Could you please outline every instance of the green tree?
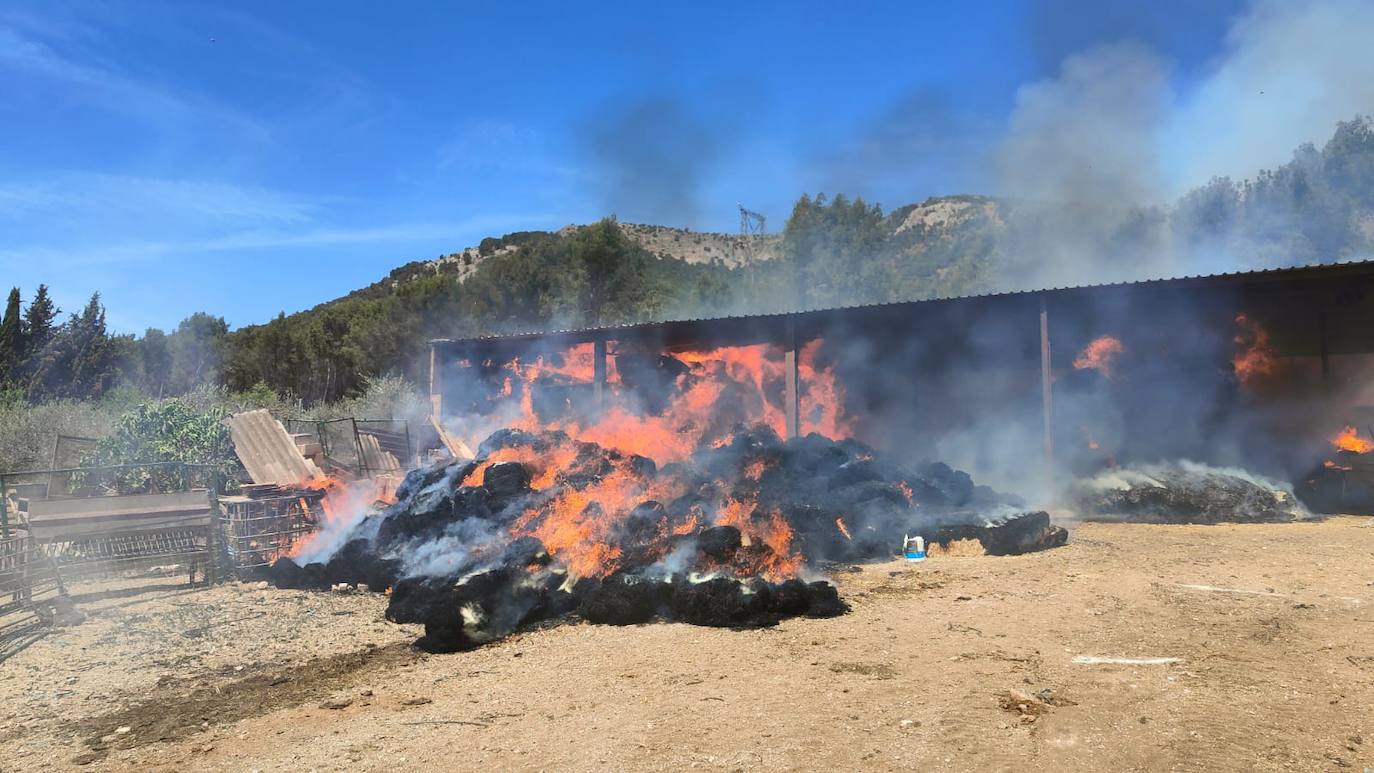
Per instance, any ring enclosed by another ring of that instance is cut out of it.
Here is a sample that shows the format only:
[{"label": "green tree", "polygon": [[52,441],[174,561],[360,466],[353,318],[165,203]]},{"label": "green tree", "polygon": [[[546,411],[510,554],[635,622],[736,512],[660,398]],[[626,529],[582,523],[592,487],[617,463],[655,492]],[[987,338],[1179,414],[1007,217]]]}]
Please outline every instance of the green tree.
[{"label": "green tree", "polygon": [[203,312],[196,312],[182,321],[167,342],[172,358],[171,373],[169,379],[169,391],[180,395],[203,383],[215,383],[222,358],[223,341],[228,332],[227,322],[221,317],[216,317]]},{"label": "green tree", "polygon": [[[225,421],[229,416],[228,410],[216,404],[197,409],[185,400],[174,398],[140,404],[117,419],[111,434],[99,441],[84,463],[90,465],[105,466],[159,462],[183,462],[191,464],[211,464],[219,468],[221,481],[232,480],[237,467],[229,430]],[[204,479],[185,479],[176,468],[134,468],[116,476],[121,493],[178,489],[194,482],[204,484]]]},{"label": "green tree", "polygon": [[24,341],[20,306],[21,300],[19,288],[15,287],[10,291],[3,318],[0,322],[0,387],[10,384],[19,373],[24,359]]},{"label": "green tree", "polygon": [[140,382],[149,393],[160,397],[169,390],[169,382],[172,370],[172,355],[167,335],[159,328],[148,328],[138,343],[137,349],[139,362]]},{"label": "green tree", "polygon": [[30,357],[38,356],[49,343],[54,333],[54,326],[61,310],[56,307],[49,295],[48,287],[44,284],[40,284],[33,299],[24,313],[24,329],[27,337],[26,349]]},{"label": "green tree", "polygon": [[91,298],[80,314],[72,315],[68,322],[57,329],[38,357],[36,367],[29,385],[30,400],[61,398],[97,398],[116,381],[118,363],[116,346],[106,331],[105,311],[97,291]]},{"label": "green tree", "polygon": [[783,253],[792,271],[795,285],[795,303],[789,305],[802,308],[877,300],[874,295],[883,291],[885,278],[884,251],[887,236],[881,207],[869,205],[860,197],[851,201],[841,193],[828,202],[824,194],[818,194],[814,200],[804,194],[795,205],[783,233]]}]

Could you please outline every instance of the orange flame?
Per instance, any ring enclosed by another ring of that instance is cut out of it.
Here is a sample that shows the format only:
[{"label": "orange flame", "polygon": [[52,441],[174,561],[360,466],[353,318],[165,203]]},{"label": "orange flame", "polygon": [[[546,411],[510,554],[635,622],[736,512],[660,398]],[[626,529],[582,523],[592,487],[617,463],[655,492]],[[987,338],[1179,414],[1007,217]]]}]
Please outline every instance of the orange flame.
[{"label": "orange flame", "polygon": [[[502,373],[483,413],[454,418],[460,434],[479,438],[503,425],[531,432],[562,431],[568,439],[538,450],[525,445],[507,446],[489,455],[465,476],[461,486],[480,486],[490,465],[516,461],[529,467],[534,495],[509,528],[512,537],[533,536],[575,576],[599,578],[617,571],[631,557],[637,562],[667,555],[679,538],[717,524],[739,528],[744,545],[724,570],[774,579],[796,577],[804,563],[790,526],[780,513],[760,511],[750,492],[767,469],[767,460],[749,459],[722,490],[685,514],[669,515],[663,508],[639,507],[648,502],[669,503],[686,493],[684,480],[677,476],[642,476],[631,455],[647,456],[660,465],[687,460],[696,449],[730,443],[735,426],[764,424],[784,436],[786,361],[782,347],[760,344],[674,352],[670,355],[686,367],[669,386],[673,398],[657,413],[640,406],[642,394],[623,380],[613,355],[606,358],[606,380],[599,406],[590,402],[596,366],[594,344],[582,343],[566,350],[513,359],[503,365],[485,361],[482,369]],[[822,341],[814,339],[802,347],[797,356],[799,430],[841,440],[852,435],[851,421],[844,412],[845,393],[824,357]],[[612,452],[613,469],[577,472],[583,442],[593,442]]]},{"label": "orange flame", "polygon": [[846,539],[852,541],[852,536],[845,523],[843,517],[837,517],[835,521],[837,528]]},{"label": "orange flame", "polygon": [[320,514],[314,511],[305,497],[298,498],[298,503],[307,520],[315,522],[320,528],[315,532],[295,541],[284,553],[293,558],[303,555],[330,522],[348,520],[358,515],[360,509],[379,503],[389,504],[394,501],[394,488],[388,478],[365,478],[354,480],[347,480],[332,476],[322,476],[299,482],[296,487],[318,491],[325,491],[324,497],[320,500]]},{"label": "orange flame", "polygon": [[[515,359],[505,366],[525,384],[519,395],[519,416],[508,425],[530,431],[558,428],[578,440],[594,442],[617,451],[648,456],[661,463],[681,461],[699,447],[725,441],[735,423],[765,423],[782,436],[787,428],[783,404],[784,360],[781,347],[762,344],[673,353],[690,370],[677,379],[678,396],[661,415],[648,415],[638,410],[620,382],[614,357],[607,357],[608,404],[593,418],[574,416],[544,421],[535,409],[532,384],[541,377],[553,376],[567,383],[587,385],[593,380],[593,344],[576,344],[562,355],[540,356],[531,362]],[[832,369],[817,364],[822,341],[818,338],[802,346],[798,359],[800,431],[840,439],[853,436],[852,422],[844,413],[844,393]],[[503,384],[502,397],[510,393]]]},{"label": "orange flame", "polygon": [[1110,335],[1103,335],[1090,342],[1085,348],[1074,360],[1072,364],[1075,369],[1096,369],[1105,377],[1112,378],[1113,360],[1126,350],[1120,340]]},{"label": "orange flame", "polygon": [[1248,385],[1260,378],[1273,375],[1278,370],[1278,359],[1272,348],[1268,332],[1260,325],[1242,312],[1236,315],[1235,320],[1238,330],[1234,340],[1237,350],[1232,360],[1235,373],[1242,383]]},{"label": "orange flame", "polygon": [[1356,428],[1351,425],[1346,425],[1343,429],[1330,439],[1331,444],[1337,449],[1362,454],[1374,451],[1374,441],[1360,437]]},{"label": "orange flame", "polygon": [[914,493],[909,484],[904,481],[898,481],[896,485],[898,489],[906,499],[908,502],[913,504]]}]

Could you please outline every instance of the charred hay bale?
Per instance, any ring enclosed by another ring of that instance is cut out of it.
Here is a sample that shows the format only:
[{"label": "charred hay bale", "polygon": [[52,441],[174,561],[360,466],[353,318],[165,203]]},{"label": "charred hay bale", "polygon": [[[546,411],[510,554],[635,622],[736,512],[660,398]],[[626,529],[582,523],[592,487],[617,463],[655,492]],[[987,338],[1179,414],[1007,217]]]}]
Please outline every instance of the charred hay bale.
[{"label": "charred hay bale", "polygon": [[824,503],[829,508],[846,512],[851,512],[867,506],[875,512],[889,513],[887,512],[908,513],[911,509],[911,503],[897,485],[881,480],[874,479],[853,484],[837,490],[832,490]]},{"label": "charred hay bale", "polygon": [[409,578],[401,581],[394,587],[386,617],[396,622],[419,622],[425,625],[425,636],[416,644],[431,651],[453,651],[475,647],[506,636],[521,626],[554,614],[565,607],[564,599],[556,594],[565,577],[560,573],[541,571],[531,572],[525,567],[500,566],[488,570],[441,578],[429,578],[414,582]]},{"label": "charred hay bale", "polygon": [[785,464],[788,469],[807,474],[823,474],[837,469],[851,459],[851,455],[836,442],[816,433],[810,433],[805,436],[788,440],[785,445]]},{"label": "charred hay bale", "polygon": [[1087,518],[1152,523],[1290,522],[1302,515],[1302,507],[1282,484],[1247,475],[1185,462],[1130,467],[1104,472],[1095,478],[1079,482],[1072,495],[1077,509]]},{"label": "charred hay bale", "polygon": [[520,462],[512,461],[494,463],[485,469],[483,477],[483,486],[493,497],[500,498],[512,497],[529,491],[532,478],[532,473],[528,466]]},{"label": "charred hay bale", "polygon": [[398,559],[384,559],[379,556],[371,540],[361,538],[348,541],[332,556],[326,565],[325,573],[326,581],[330,586],[337,583],[366,584],[369,588],[379,592],[394,584],[399,575],[401,563]]},{"label": "charred hay bale", "polygon": [[704,557],[718,564],[726,564],[733,560],[736,553],[742,545],[742,535],[739,529],[733,526],[726,525],[707,528],[697,535],[697,548]]},{"label": "charred hay bale", "polygon": [[618,625],[629,625],[649,622],[658,614],[672,588],[666,582],[618,572],[609,576],[585,592],[578,606],[578,613],[591,623]]},{"label": "charred hay bale", "polygon": [[444,611],[451,603],[451,590],[455,577],[407,577],[399,579],[394,583],[388,605],[384,614],[387,620],[398,623],[425,623],[432,618],[445,617]]},{"label": "charred hay bale", "polygon": [[652,479],[657,473],[657,465],[655,461],[648,457],[636,454],[632,454],[628,459],[628,467],[633,474],[642,479]]},{"label": "charred hay bale", "polygon": [[836,468],[829,477],[828,486],[831,490],[835,490],[868,482],[881,481],[883,477],[875,463],[871,460],[854,460],[845,463]]},{"label": "charred hay bale", "polygon": [[611,453],[594,443],[579,443],[577,456],[566,468],[558,473],[557,479],[559,483],[577,490],[596,484],[615,471],[615,461]]},{"label": "charred hay bale", "polygon": [[739,424],[732,429],[731,443],[714,450],[735,454],[735,458],[764,456],[780,459],[785,443],[772,427],[764,423],[757,423],[751,425]]},{"label": "charred hay bale", "polygon": [[325,564],[321,562],[313,562],[305,564],[302,568],[302,588],[306,589],[323,590],[329,587]]},{"label": "charred hay bale", "polygon": [[538,538],[531,536],[522,536],[506,545],[499,560],[499,564],[510,567],[543,567],[548,565],[552,562],[552,558],[543,544]]},{"label": "charred hay bale", "polygon": [[289,557],[281,557],[272,563],[268,570],[267,575],[269,582],[276,587],[284,589],[305,589],[305,575],[302,567]]},{"label": "charred hay bale", "polygon": [[701,581],[694,581],[681,574],[673,578],[669,607],[673,619],[697,625],[735,628],[772,626],[781,618],[772,602],[771,587],[762,581],[751,583],[728,577],[716,577]]},{"label": "charred hay bale", "polygon": [[772,602],[775,609],[781,617],[792,617],[806,615],[811,605],[812,591],[805,582],[794,577],[774,586],[772,592]]},{"label": "charred hay bale", "polygon": [[477,466],[476,462],[453,459],[409,471],[397,488],[395,494],[397,502],[405,502],[421,490],[431,487],[446,479],[455,481],[461,480]]},{"label": "charred hay bale", "polygon": [[622,571],[634,572],[646,568],[663,556],[666,548],[659,536],[668,531],[669,518],[663,505],[657,501],[649,500],[636,506],[613,526],[612,543],[621,548],[620,565]]},{"label": "charred hay bale", "polygon": [[806,585],[807,590],[808,604],[805,614],[810,617],[833,617],[845,614],[850,611],[850,607],[840,599],[837,587],[829,582],[821,581],[815,581]]},{"label": "charred hay bale", "polygon": [[495,431],[479,444],[476,454],[478,460],[484,460],[501,449],[508,448],[528,447],[537,453],[543,453],[555,446],[567,443],[569,439],[565,432],[556,430],[552,431],[534,432],[510,428],[504,428]]},{"label": "charred hay bale", "polygon": [[911,480],[915,500],[926,506],[938,506],[961,507],[969,503],[974,493],[974,485],[970,476],[965,472],[953,469],[942,462],[935,462],[920,466],[915,478]]},{"label": "charred hay bale", "polygon": [[939,528],[927,540],[944,546],[956,540],[971,539],[979,540],[988,555],[1017,555],[1060,546],[1066,543],[1068,534],[1066,530],[1051,523],[1048,513],[1042,511],[1017,513],[1001,517],[987,524],[946,525]]},{"label": "charred hay bale", "polygon": [[473,518],[493,519],[491,494],[484,487],[464,487],[451,491],[443,490],[440,484],[420,493],[407,502],[398,502],[383,513],[375,541],[379,552],[388,552],[396,546],[410,541],[426,541],[438,538],[452,523]]}]

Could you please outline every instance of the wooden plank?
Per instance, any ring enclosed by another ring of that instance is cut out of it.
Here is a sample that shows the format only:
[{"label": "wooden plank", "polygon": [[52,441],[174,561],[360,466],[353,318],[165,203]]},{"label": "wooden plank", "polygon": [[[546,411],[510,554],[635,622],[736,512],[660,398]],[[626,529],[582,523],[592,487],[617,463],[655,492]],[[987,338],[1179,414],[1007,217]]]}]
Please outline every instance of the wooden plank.
[{"label": "wooden plank", "polygon": [[436,416],[431,414],[430,421],[435,429],[441,442],[453,457],[461,459],[473,459],[476,455],[461,439],[448,433]]},{"label": "wooden plank", "polygon": [[31,534],[38,542],[56,542],[159,532],[175,530],[198,529],[208,529],[212,522],[211,514],[207,511],[198,513],[164,514],[137,519],[92,519],[44,524],[31,527]]},{"label": "wooden plank", "polygon": [[29,505],[29,522],[41,522],[46,520],[96,515],[116,515],[124,513],[173,512],[208,508],[209,496],[207,490],[194,491],[49,500],[32,500]]},{"label": "wooden plank", "polygon": [[207,528],[211,522],[209,492],[199,491],[57,500],[36,500],[30,503],[29,526],[34,539],[47,541],[180,528]]}]

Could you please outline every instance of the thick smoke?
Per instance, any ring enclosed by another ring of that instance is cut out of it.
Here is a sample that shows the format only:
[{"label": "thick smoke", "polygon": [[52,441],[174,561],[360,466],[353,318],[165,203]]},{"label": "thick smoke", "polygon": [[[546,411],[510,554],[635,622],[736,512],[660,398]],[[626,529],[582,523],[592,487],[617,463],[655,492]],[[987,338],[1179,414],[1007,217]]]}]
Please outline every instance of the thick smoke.
[{"label": "thick smoke", "polygon": [[[1012,210],[1000,252],[1013,259],[1015,270],[1002,277],[1008,285],[1056,286],[1252,268],[1260,258],[1255,243],[1226,234],[1200,242],[1192,237],[1189,219],[1179,210],[1200,201],[1172,201],[1216,177],[1243,179],[1288,161],[1295,148],[1328,137],[1338,122],[1374,108],[1374,58],[1367,56],[1365,34],[1374,24],[1374,5],[1356,0],[1285,2],[1257,1],[1231,23],[1222,53],[1198,74],[1177,73],[1168,57],[1128,36],[1066,57],[1054,76],[1023,86],[993,161],[999,193],[1009,199]],[[1253,207],[1245,230],[1252,233],[1266,230]]]},{"label": "thick smoke", "polygon": [[698,197],[704,181],[723,154],[727,128],[712,117],[699,114],[686,101],[656,94],[609,105],[584,129],[582,141],[593,165],[604,207],[626,222],[696,224],[701,213]]}]

